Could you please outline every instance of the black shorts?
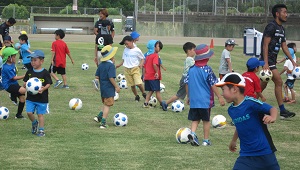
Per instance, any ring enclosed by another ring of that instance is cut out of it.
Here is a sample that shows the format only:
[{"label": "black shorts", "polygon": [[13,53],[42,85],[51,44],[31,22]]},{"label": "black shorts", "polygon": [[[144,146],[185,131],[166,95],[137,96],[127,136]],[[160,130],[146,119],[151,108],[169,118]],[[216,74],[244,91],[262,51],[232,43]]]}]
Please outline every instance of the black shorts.
[{"label": "black shorts", "polygon": [[56,73],[57,71],[57,74],[65,75],[66,73],[65,68],[53,66],[51,65],[50,64],[49,73]]},{"label": "black shorts", "polygon": [[[277,69],[276,65],[277,63],[277,56],[268,56],[268,61],[269,69],[272,70]],[[263,57],[260,57],[260,61],[264,61]]]},{"label": "black shorts", "polygon": [[22,95],[19,91],[19,89],[22,87],[18,84],[14,84],[10,85],[6,91],[10,93],[13,97],[14,96],[18,97],[24,95],[23,93]]},{"label": "black shorts", "polygon": [[287,79],[285,83],[285,86],[286,84],[289,89],[293,89],[294,85],[295,79],[291,80],[292,79]]},{"label": "black shorts", "polygon": [[208,109],[204,108],[190,108],[188,115],[188,120],[195,121],[201,121],[199,120],[206,121],[210,121],[210,113],[211,109],[209,107]]}]

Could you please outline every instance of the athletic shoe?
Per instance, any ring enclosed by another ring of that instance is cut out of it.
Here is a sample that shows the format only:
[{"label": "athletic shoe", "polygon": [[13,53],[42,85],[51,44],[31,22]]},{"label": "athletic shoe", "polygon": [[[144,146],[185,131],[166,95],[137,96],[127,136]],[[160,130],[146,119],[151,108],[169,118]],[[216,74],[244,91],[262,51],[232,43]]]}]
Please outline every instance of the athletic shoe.
[{"label": "athletic shoe", "polygon": [[296,114],[293,112],[291,112],[287,110],[282,110],[284,111],[280,111],[280,115],[281,119],[284,119],[294,117]]},{"label": "athletic shoe", "polygon": [[203,141],[202,145],[205,146],[211,146],[211,144],[210,140],[203,140]]},{"label": "athletic shoe", "polygon": [[41,137],[45,136],[45,132],[42,130],[40,130],[37,134],[37,136]]},{"label": "athletic shoe", "polygon": [[15,95],[13,98],[9,92],[9,97],[14,105],[18,106],[18,104],[17,97]]},{"label": "athletic shoe", "polygon": [[140,100],[140,99],[139,95],[136,95],[135,100],[135,101],[139,102]]},{"label": "athletic shoe", "polygon": [[57,80],[54,86],[54,88],[56,88],[63,82],[61,80]]},{"label": "athletic shoe", "polygon": [[91,81],[93,82],[95,88],[97,89],[95,90],[99,90],[99,84],[98,80],[95,79]]},{"label": "athletic shoe", "polygon": [[101,123],[100,127],[101,129],[105,129],[108,128],[108,125]]},{"label": "athletic shoe", "polygon": [[196,135],[189,134],[188,137],[189,140],[192,146],[199,146],[200,145],[198,139]]},{"label": "athletic shoe", "polygon": [[24,119],[26,118],[22,115],[17,115],[16,114],[15,119]]},{"label": "athletic shoe", "polygon": [[32,134],[36,134],[37,132],[38,125],[38,121],[35,121],[37,122],[33,124],[32,127]]},{"label": "athletic shoe", "polygon": [[95,116],[94,119],[94,121],[99,122],[101,122],[102,118],[102,117]]},{"label": "athletic shoe", "polygon": [[146,95],[148,94],[144,93],[142,95],[144,99],[146,99]]},{"label": "athletic shoe", "polygon": [[64,85],[60,87],[64,89],[68,89],[71,88],[67,85]]},{"label": "athletic shoe", "polygon": [[161,105],[163,110],[166,111],[167,111],[168,106],[165,101],[162,101]]}]

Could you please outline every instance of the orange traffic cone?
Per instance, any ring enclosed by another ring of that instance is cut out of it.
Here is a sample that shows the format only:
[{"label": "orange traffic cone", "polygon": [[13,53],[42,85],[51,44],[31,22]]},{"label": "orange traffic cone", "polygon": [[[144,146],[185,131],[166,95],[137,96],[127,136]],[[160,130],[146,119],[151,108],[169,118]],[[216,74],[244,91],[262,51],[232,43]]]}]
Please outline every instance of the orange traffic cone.
[{"label": "orange traffic cone", "polygon": [[210,49],[213,49],[214,47],[214,40],[212,38],[210,44]]}]

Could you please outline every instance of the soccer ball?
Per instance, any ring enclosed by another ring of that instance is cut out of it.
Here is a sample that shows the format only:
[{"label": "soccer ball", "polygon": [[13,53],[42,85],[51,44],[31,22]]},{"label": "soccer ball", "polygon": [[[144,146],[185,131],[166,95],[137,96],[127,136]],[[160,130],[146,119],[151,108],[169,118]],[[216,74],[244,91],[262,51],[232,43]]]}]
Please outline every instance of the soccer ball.
[{"label": "soccer ball", "polygon": [[217,115],[213,117],[212,122],[212,126],[215,128],[224,128],[225,127],[227,123],[226,122],[226,118],[222,115]]},{"label": "soccer ball", "polygon": [[271,71],[269,70],[261,70],[259,73],[259,77],[261,81],[266,82],[270,81],[272,79],[272,75],[273,76]]},{"label": "soccer ball", "polygon": [[172,107],[171,107],[173,112],[182,112],[184,109],[184,103],[179,100],[177,100],[172,103]]},{"label": "soccer ball", "polygon": [[158,102],[156,97],[152,96],[151,95],[149,102],[149,106],[152,107],[156,107],[156,106]]},{"label": "soccer ball", "polygon": [[162,94],[165,90],[165,85],[161,83],[160,84],[160,91]]},{"label": "soccer ball", "polygon": [[191,129],[184,127],[180,128],[176,133],[176,138],[177,142],[181,144],[185,144],[189,142],[188,135],[191,134]]},{"label": "soccer ball", "polygon": [[89,65],[87,63],[83,63],[85,64],[82,64],[82,70],[88,70],[89,69]]},{"label": "soccer ball", "polygon": [[17,50],[19,50],[21,46],[21,44],[19,43],[15,43],[14,48]]},{"label": "soccer ball", "polygon": [[29,94],[34,95],[38,94],[38,92],[42,86],[42,83],[38,78],[34,77],[32,78],[30,78],[26,83],[26,89]]},{"label": "soccer ball", "polygon": [[118,84],[121,89],[127,89],[127,84],[126,80],[121,80]]},{"label": "soccer ball", "polygon": [[70,109],[74,110],[78,110],[81,109],[82,105],[82,101],[78,98],[73,98],[69,101],[69,105]]},{"label": "soccer ball", "polygon": [[292,72],[292,76],[296,79],[300,79],[300,67],[295,67],[295,68]]},{"label": "soccer ball", "polygon": [[115,126],[126,126],[128,122],[128,118],[126,114],[120,112],[120,113],[115,114],[113,120],[113,124],[114,122]]},{"label": "soccer ball", "polygon": [[115,94],[114,99],[115,101],[119,99],[119,95],[116,91]]},{"label": "soccer ball", "polygon": [[118,74],[116,78],[118,80],[116,81],[126,80],[125,77],[125,75],[121,73],[119,74]]},{"label": "soccer ball", "polygon": [[9,116],[9,112],[8,108],[1,106],[0,107],[0,119],[3,119],[4,120],[8,118]]}]

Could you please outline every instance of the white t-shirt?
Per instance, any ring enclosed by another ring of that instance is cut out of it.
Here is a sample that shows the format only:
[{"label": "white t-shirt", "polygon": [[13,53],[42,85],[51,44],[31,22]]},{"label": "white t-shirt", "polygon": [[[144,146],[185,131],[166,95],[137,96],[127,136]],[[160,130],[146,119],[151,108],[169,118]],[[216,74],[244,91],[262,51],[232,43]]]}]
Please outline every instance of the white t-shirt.
[{"label": "white t-shirt", "polygon": [[[290,70],[293,70],[293,64],[292,63],[289,59],[285,61],[284,66],[285,67],[287,67],[289,71]],[[292,75],[293,74],[287,74],[289,73],[285,72],[287,76],[287,79],[293,80],[294,79]]]},{"label": "white t-shirt", "polygon": [[185,77],[186,77],[190,67],[194,65],[195,63],[194,58],[192,57],[187,57],[184,63],[184,67],[183,74],[181,74]]},{"label": "white t-shirt", "polygon": [[220,74],[225,74],[229,73],[229,67],[227,62],[226,59],[230,59],[231,62],[231,58],[230,53],[227,49],[224,49],[222,53],[220,62],[219,71]]},{"label": "white t-shirt", "polygon": [[144,56],[142,52],[138,47],[134,47],[133,49],[125,48],[123,54],[122,58],[124,61],[123,66],[127,68],[131,68],[139,66],[141,60],[144,59]]}]

